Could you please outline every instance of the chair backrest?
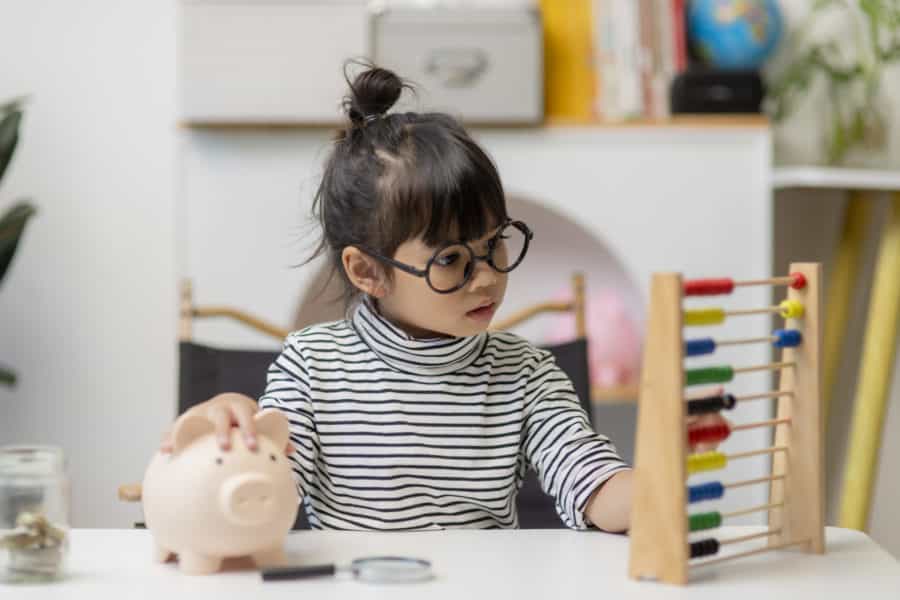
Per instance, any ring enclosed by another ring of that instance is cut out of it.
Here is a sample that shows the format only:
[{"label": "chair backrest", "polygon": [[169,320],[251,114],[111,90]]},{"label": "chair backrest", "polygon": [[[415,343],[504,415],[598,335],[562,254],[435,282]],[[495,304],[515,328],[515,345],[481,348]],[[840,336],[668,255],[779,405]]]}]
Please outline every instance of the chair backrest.
[{"label": "chair backrest", "polygon": [[[192,341],[193,318],[222,317],[233,319],[281,341],[287,336],[288,330],[242,311],[229,307],[195,307],[190,281],[182,283],[179,334],[179,413],[219,393],[231,391],[257,398],[264,392],[267,369],[278,354],[275,350],[244,350],[224,349],[198,344]],[[571,342],[544,347],[553,354],[559,366],[571,379],[578,396],[589,417],[592,417],[585,319],[584,282],[581,273],[573,275],[573,300],[566,302],[546,302],[526,309],[499,323],[493,330],[508,329],[541,313],[570,311],[575,314],[577,338]],[[521,528],[565,528],[556,511],[553,498],[543,492],[534,472],[529,471],[516,500]],[[300,510],[294,529],[309,529],[305,511]]]}]

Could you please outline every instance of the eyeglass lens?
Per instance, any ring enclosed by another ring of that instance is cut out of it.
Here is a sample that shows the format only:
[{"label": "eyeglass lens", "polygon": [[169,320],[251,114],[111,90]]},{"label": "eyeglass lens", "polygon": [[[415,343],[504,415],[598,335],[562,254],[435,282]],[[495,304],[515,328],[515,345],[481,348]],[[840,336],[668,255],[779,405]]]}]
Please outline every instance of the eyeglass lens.
[{"label": "eyeglass lens", "polygon": [[[467,245],[455,244],[440,249],[429,264],[428,278],[431,285],[437,292],[458,289],[471,277],[475,261],[472,251]],[[525,251],[527,238],[524,231],[511,222],[493,238],[474,250],[481,256],[487,256],[489,261],[495,269],[501,272],[507,272],[516,267],[521,260]]]}]

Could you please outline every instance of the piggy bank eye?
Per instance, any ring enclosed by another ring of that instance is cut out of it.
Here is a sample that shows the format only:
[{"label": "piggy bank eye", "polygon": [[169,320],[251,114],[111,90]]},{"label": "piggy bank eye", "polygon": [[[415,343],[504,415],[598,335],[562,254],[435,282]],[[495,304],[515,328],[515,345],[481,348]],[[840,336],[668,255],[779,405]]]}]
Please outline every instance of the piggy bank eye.
[{"label": "piggy bank eye", "polygon": [[278,460],[274,454],[270,454],[270,460],[274,462]]},{"label": "piggy bank eye", "polygon": [[216,462],[217,465],[221,465],[223,464],[223,460],[221,457],[217,457],[215,462]]}]

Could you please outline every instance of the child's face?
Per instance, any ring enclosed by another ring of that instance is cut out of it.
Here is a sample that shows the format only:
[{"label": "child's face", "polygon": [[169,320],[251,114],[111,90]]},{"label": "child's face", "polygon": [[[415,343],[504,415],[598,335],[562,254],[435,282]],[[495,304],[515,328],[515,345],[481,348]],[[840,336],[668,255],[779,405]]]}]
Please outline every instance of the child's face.
[{"label": "child's face", "polygon": [[[477,260],[470,280],[460,289],[454,292],[443,294],[435,292],[429,285],[425,278],[413,276],[398,269],[393,269],[393,280],[387,287],[387,292],[378,300],[382,314],[414,337],[426,337],[445,336],[464,337],[478,334],[486,330],[505,296],[508,274],[496,271],[483,260]],[[423,269],[435,253],[436,248],[427,246],[419,237],[400,244],[393,258],[400,262]],[[498,234],[499,226],[489,230],[485,236],[467,243],[477,256],[485,256],[488,251],[488,242]]]}]

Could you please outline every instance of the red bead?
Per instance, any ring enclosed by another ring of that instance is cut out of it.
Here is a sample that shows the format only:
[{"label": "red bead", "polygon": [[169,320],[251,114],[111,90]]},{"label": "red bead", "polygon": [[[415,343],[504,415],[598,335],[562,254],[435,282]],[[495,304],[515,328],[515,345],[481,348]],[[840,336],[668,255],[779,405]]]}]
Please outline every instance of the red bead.
[{"label": "red bead", "polygon": [[687,296],[729,294],[734,290],[734,283],[732,279],[728,278],[718,278],[714,279],[704,279],[688,280],[684,282],[684,294]]},{"label": "red bead", "polygon": [[704,426],[689,429],[688,434],[688,441],[690,446],[695,446],[699,443],[710,442],[719,442],[726,439],[730,434],[730,427],[725,423],[719,423],[714,425]]},{"label": "red bead", "polygon": [[790,286],[792,288],[798,290],[805,288],[807,283],[806,277],[800,272],[796,272],[789,275],[792,279]]}]

